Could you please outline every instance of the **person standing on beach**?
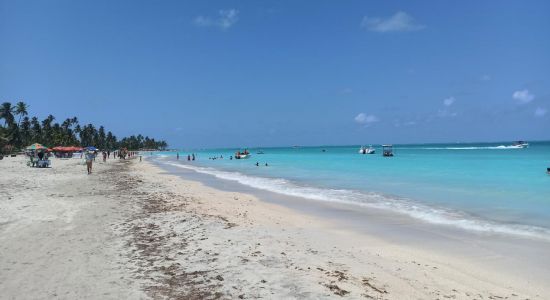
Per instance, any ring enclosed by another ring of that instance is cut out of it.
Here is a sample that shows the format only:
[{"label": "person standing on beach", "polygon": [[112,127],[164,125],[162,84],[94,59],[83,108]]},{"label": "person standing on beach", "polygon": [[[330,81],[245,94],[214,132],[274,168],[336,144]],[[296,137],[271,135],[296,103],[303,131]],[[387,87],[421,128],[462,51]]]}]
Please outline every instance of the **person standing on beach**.
[{"label": "person standing on beach", "polygon": [[92,165],[95,158],[95,153],[92,151],[87,151],[85,154],[85,158],[86,162],[88,175],[92,173]]},{"label": "person standing on beach", "polygon": [[107,156],[107,154],[104,150],[102,153],[103,158],[103,162],[106,162]]},{"label": "person standing on beach", "polygon": [[177,160],[179,160],[179,151],[177,154]]}]

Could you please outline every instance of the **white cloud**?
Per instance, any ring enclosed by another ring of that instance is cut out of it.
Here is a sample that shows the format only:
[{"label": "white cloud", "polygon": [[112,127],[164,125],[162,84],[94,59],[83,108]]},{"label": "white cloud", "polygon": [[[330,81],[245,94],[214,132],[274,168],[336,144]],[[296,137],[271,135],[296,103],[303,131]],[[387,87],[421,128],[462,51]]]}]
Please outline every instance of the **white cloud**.
[{"label": "white cloud", "polygon": [[480,79],[482,81],[490,81],[492,79],[490,75],[485,74],[481,76]]},{"label": "white cloud", "polygon": [[349,88],[345,88],[341,90],[341,93],[344,94],[349,94],[353,93],[353,89]]},{"label": "white cloud", "polygon": [[448,107],[452,105],[455,101],[455,98],[451,96],[452,97],[449,97],[443,100],[443,104]]},{"label": "white cloud", "polygon": [[377,116],[373,115],[372,114],[368,115],[364,113],[359,113],[354,119],[357,123],[365,125],[369,125],[371,124],[379,121],[379,119]]},{"label": "white cloud", "polygon": [[455,112],[451,111],[451,106],[455,103],[456,99],[452,96],[447,98],[446,97],[443,101],[443,105],[445,106],[441,109],[439,109],[436,115],[441,118],[452,117],[456,117],[458,114]]},{"label": "white cloud", "polygon": [[456,117],[458,114],[456,112],[452,112],[446,109],[442,109],[438,111],[437,116],[442,118],[451,117]]},{"label": "white cloud", "polygon": [[387,18],[379,18],[377,17],[373,18],[365,16],[360,23],[361,27],[366,29],[370,31],[381,32],[379,33],[402,31],[414,31],[423,29],[425,26],[416,23],[412,17],[408,14],[401,11],[399,11],[392,16]]},{"label": "white cloud", "polygon": [[513,98],[514,99],[518,101],[519,103],[524,104],[531,102],[535,97],[535,95],[531,94],[526,88],[525,90],[517,91],[514,92],[512,96]]},{"label": "white cloud", "polygon": [[218,17],[216,18],[207,17],[203,16],[199,16],[194,19],[194,25],[202,27],[217,27],[223,30],[229,29],[231,27],[238,21],[238,17],[239,11],[235,9],[230,9],[228,10],[222,10],[218,11]]},{"label": "white cloud", "polygon": [[538,117],[542,117],[546,115],[547,111],[546,109],[539,107],[537,107],[534,113],[535,116]]}]

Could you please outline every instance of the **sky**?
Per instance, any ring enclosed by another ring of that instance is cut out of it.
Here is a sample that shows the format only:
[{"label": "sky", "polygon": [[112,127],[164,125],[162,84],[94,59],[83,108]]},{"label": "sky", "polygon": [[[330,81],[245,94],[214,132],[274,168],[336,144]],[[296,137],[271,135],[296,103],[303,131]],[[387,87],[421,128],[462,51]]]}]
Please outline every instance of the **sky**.
[{"label": "sky", "polygon": [[171,147],[183,148],[367,144],[531,140],[550,140],[550,1],[168,1],[78,1],[74,0],[28,1],[0,0],[0,101],[24,101],[30,105],[30,114],[43,118],[51,113],[59,120],[77,115],[82,123],[102,124],[118,136],[140,133],[167,140]]}]

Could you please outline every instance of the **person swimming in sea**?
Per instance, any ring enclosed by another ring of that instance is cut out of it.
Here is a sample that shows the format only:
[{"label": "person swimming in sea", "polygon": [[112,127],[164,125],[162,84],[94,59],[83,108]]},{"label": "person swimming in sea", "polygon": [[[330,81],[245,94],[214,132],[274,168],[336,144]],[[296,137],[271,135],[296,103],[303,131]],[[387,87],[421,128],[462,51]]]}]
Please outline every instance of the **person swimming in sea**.
[{"label": "person swimming in sea", "polygon": [[268,165],[268,163],[265,163],[266,168]]},{"label": "person swimming in sea", "polygon": [[259,162],[255,162],[257,163],[254,165],[259,166]]}]

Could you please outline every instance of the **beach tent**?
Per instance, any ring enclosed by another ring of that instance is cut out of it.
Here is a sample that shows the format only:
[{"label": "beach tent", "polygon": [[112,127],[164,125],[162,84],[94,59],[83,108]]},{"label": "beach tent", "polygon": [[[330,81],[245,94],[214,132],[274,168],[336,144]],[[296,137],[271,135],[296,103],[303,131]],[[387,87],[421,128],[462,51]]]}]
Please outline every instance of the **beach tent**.
[{"label": "beach tent", "polygon": [[78,152],[83,150],[83,148],[74,146],[65,147],[67,148],[67,151],[74,152]]},{"label": "beach tent", "polygon": [[26,150],[45,150],[48,148],[38,143],[35,143],[31,145],[27,147],[26,146]]},{"label": "beach tent", "polygon": [[56,152],[66,152],[65,148],[67,147],[59,146],[55,146],[57,147],[53,147],[52,150]]},{"label": "beach tent", "polygon": [[73,146],[59,146],[52,148],[53,151],[60,152],[77,152],[82,150],[82,148]]}]

